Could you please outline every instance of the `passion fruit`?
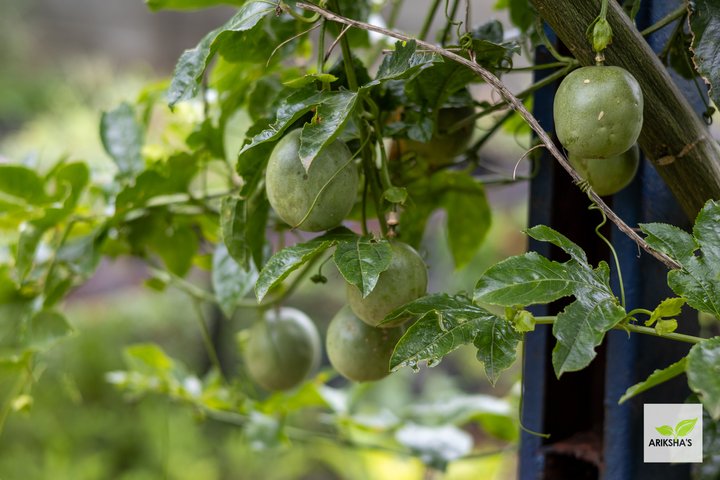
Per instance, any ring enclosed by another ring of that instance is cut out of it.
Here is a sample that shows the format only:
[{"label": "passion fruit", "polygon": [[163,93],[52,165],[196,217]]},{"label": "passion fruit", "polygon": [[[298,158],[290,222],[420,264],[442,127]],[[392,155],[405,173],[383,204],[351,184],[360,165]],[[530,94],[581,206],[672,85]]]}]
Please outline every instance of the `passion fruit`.
[{"label": "passion fruit", "polygon": [[389,362],[396,343],[403,334],[400,328],[378,328],[369,326],[357,317],[349,306],[344,306],[333,318],[328,327],[326,341],[326,349],[331,364],[341,375],[351,380],[359,382],[379,380],[389,374]]},{"label": "passion fruit", "polygon": [[587,180],[594,191],[601,196],[613,195],[629,185],[636,174],[639,164],[639,149],[636,143],[627,151],[619,155],[601,159],[586,159],[580,158],[571,153],[568,158],[569,162],[578,173],[586,180]]},{"label": "passion fruit", "polygon": [[568,152],[579,158],[606,158],[622,154],[636,143],[643,124],[643,95],[637,80],[625,69],[614,66],[591,66],[577,69],[565,77],[555,94],[554,107],[555,131],[559,140]]},{"label": "passion fruit", "polygon": [[356,166],[351,160],[352,154],[344,143],[338,140],[334,141],[322,149],[313,161],[308,171],[304,168],[299,155],[301,130],[296,129],[283,137],[274,148],[269,159],[265,176],[267,196],[270,204],[279,217],[290,226],[305,231],[323,231],[338,226],[349,213],[355,202],[359,178]]},{"label": "passion fruit", "polygon": [[319,363],[321,351],[321,340],[315,325],[307,315],[300,311],[292,308],[281,308],[266,311],[262,319],[254,324],[250,329],[248,338],[242,349],[242,356],[250,376],[256,383],[269,390],[286,390],[299,385]]}]

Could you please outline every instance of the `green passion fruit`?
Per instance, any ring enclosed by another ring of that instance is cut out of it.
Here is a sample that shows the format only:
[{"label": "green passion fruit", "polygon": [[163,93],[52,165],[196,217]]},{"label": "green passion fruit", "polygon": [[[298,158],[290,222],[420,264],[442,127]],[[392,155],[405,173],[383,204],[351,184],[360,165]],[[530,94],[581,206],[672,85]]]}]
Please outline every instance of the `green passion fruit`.
[{"label": "green passion fruit", "polygon": [[428,280],[427,268],[421,257],[413,248],[406,244],[398,241],[392,241],[391,245],[392,251],[392,259],[389,268],[381,273],[374,289],[364,298],[356,286],[347,283],[347,292],[348,304],[356,315],[370,326],[394,327],[403,323],[408,319],[402,318],[388,324],[379,325],[390,312],[403,305],[422,296],[426,293]]},{"label": "green passion fruit", "polygon": [[402,335],[402,330],[398,328],[378,328],[369,326],[357,317],[349,306],[344,306],[331,321],[328,327],[326,341],[326,348],[330,363],[343,377],[359,382],[379,380],[389,374],[389,362],[396,343]]},{"label": "green passion fruit", "polygon": [[629,149],[637,140],[641,130],[643,121],[643,98],[641,89],[636,79],[625,69],[613,66],[590,66],[577,69],[566,76],[557,90],[554,101],[555,130],[558,138],[567,151],[579,158],[606,158],[621,154]]},{"label": "green passion fruit", "polygon": [[590,185],[595,192],[601,196],[612,195],[618,192],[630,184],[637,171],[639,163],[639,149],[636,143],[627,151],[622,154],[602,159],[586,159],[578,157],[571,153],[568,158],[569,162],[573,167]]},{"label": "green passion fruit", "polygon": [[299,156],[301,130],[296,129],[283,137],[274,148],[269,158],[265,177],[268,200],[273,209],[281,219],[291,226],[306,231],[321,231],[330,229],[339,225],[351,210],[355,200],[359,179],[357,169],[352,160],[352,154],[343,142],[336,140],[322,149],[313,161],[307,172],[303,166]]},{"label": "green passion fruit", "polygon": [[292,308],[281,308],[266,311],[262,319],[254,324],[250,329],[247,341],[242,350],[242,356],[250,376],[256,383],[269,390],[285,390],[298,386],[319,363],[321,352],[321,340],[315,325],[305,313]]}]

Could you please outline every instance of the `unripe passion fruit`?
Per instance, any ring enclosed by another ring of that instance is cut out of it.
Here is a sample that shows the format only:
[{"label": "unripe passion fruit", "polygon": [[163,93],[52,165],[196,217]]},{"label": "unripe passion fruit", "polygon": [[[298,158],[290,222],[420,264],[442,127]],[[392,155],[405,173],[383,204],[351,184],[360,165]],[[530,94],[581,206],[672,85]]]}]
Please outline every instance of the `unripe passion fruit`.
[{"label": "unripe passion fruit", "polygon": [[358,318],[348,306],[344,306],[331,321],[328,327],[326,341],[326,349],[331,364],[340,374],[347,378],[358,382],[379,380],[389,374],[389,362],[396,343],[402,335],[402,331],[398,328],[377,328],[369,326]]},{"label": "unripe passion fruit", "polygon": [[255,323],[249,332],[249,337],[242,351],[243,359],[251,378],[260,385],[269,390],[284,390],[292,388],[299,384],[320,361],[321,340],[315,326],[308,316],[298,310],[290,308],[281,308],[277,310],[272,309],[265,312],[263,319]]},{"label": "unripe passion fruit", "polygon": [[643,116],[643,97],[639,84],[631,74],[622,68],[613,66],[591,66],[577,69],[565,77],[557,91],[554,102],[555,129],[558,138],[567,151],[580,158],[605,158],[621,154],[626,151],[636,142],[642,128]]},{"label": "unripe passion fruit", "polygon": [[266,174],[266,191],[270,204],[279,217],[291,226],[306,231],[322,231],[338,226],[351,210],[356,198],[357,185],[359,181],[357,169],[351,160],[352,154],[344,143],[336,140],[323,148],[314,160],[307,172],[301,162],[299,155],[301,131],[297,129],[287,134],[275,147],[269,159]]},{"label": "unripe passion fruit", "polygon": [[[393,255],[389,268],[381,273],[375,287],[367,297],[363,298],[359,289],[355,285],[347,284],[347,293],[348,303],[356,315],[370,326],[378,326],[390,312],[403,305],[422,296],[426,293],[428,280],[427,268],[421,257],[413,248],[406,244],[398,241],[392,241],[391,246]],[[382,327],[393,327],[404,323],[407,318],[399,318],[398,320],[389,324],[383,324]]]},{"label": "unripe passion fruit", "polygon": [[630,184],[637,171],[639,163],[639,149],[636,143],[627,151],[619,155],[601,159],[586,159],[580,158],[571,153],[568,158],[569,162],[573,167],[584,179],[588,181],[593,190],[600,196],[612,195],[618,192]]}]

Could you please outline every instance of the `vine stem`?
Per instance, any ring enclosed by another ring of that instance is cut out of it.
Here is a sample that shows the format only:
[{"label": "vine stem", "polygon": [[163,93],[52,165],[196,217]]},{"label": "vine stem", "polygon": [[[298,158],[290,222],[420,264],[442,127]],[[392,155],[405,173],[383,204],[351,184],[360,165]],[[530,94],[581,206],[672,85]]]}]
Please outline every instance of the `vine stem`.
[{"label": "vine stem", "polygon": [[418,38],[425,40],[429,32],[435,16],[436,12],[441,0],[434,0],[428,11],[420,32]]},{"label": "vine stem", "polygon": [[218,372],[219,375],[224,378],[221,363],[215,347],[212,340],[206,321],[205,315],[201,301],[196,298],[192,298],[192,302],[196,312],[196,318],[197,318],[206,352],[213,366]]},{"label": "vine stem", "polygon": [[662,28],[679,18],[683,17],[687,12],[687,8],[684,3],[675,10],[671,12],[667,15],[654,24],[640,31],[641,35],[645,36],[649,35]]},{"label": "vine stem", "polygon": [[[577,184],[584,180],[572,167],[565,156],[520,100],[491,72],[475,62],[437,46],[421,40],[414,40],[422,47],[460,64],[471,70],[495,89],[510,106],[514,110],[525,120],[536,133],[549,152],[568,173]],[[622,232],[635,242],[638,246],[654,257],[670,269],[680,269],[681,265],[663,253],[655,250],[634,230],[629,226],[593,191],[589,189],[588,194],[592,200]],[[317,13],[331,21],[374,32],[404,41],[413,41],[412,37],[374,25],[341,16],[314,5],[298,1],[297,7]]]},{"label": "vine stem", "polygon": [[[670,333],[660,334],[653,328],[631,324],[623,323],[614,325],[613,329],[653,336],[692,344],[696,344],[706,340],[705,338],[672,332]],[[551,325],[555,323],[558,318],[555,316],[544,316],[540,317],[535,317],[535,323],[543,325]]]}]

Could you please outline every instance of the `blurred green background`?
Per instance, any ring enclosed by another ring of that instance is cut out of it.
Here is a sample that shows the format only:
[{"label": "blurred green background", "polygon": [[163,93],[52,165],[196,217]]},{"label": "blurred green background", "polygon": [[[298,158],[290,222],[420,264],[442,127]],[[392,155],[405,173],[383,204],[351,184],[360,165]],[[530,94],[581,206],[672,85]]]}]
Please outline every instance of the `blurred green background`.
[{"label": "blurred green background", "polygon": [[[202,373],[207,366],[192,307],[183,293],[171,289],[161,293],[143,287],[146,275],[141,263],[128,258],[103,263],[95,277],[73,294],[64,308],[77,333],[53,348],[42,360],[44,368],[27,407],[9,417],[0,438],[0,480],[65,479],[376,479],[411,480],[425,478],[470,479],[514,478],[516,423],[502,425],[496,439],[481,422],[470,428],[478,452],[491,452],[452,463],[444,475],[429,469],[418,459],[379,449],[354,449],[330,442],[294,443],[274,449],[256,449],[239,428],[199,417],[190,409],[161,398],[137,399],[125,396],[106,381],[106,373],[124,368],[122,348],[138,342],[158,342],[172,357],[180,359],[193,371]],[[205,33],[224,21],[232,11],[223,7],[204,12],[150,14],[140,0],[101,2],[90,0],[0,0],[0,158],[0,162],[19,161],[29,165],[46,166],[64,155],[91,163],[95,179],[111,172],[98,135],[99,112],[113,108],[119,101],[136,99],[145,85],[164,82],[182,50],[193,46]],[[403,410],[418,402],[445,402],[465,394],[487,394],[506,398],[516,407],[518,367],[505,374],[495,388],[490,387],[471,348],[457,350],[437,367],[414,373],[407,368],[374,385],[351,388],[361,412],[374,415]],[[490,235],[470,266],[454,272],[441,213],[434,216],[420,252],[431,266],[430,291],[470,291],[481,271],[500,259],[524,251],[527,185],[520,183],[487,187],[494,214]],[[338,272],[326,271],[328,285],[305,284],[288,303],[309,313],[322,331],[344,300]],[[483,153],[498,172],[508,176],[530,140],[510,129],[497,135]],[[231,320],[216,320],[214,326],[228,364],[236,361],[234,334],[254,320],[252,311],[241,311]],[[400,28],[415,32],[426,2],[412,0],[402,12]],[[477,1],[473,11],[480,18],[504,16],[491,10],[492,2]],[[516,89],[529,83],[528,75],[516,75],[509,82]],[[474,95],[490,98],[490,93],[480,87]],[[205,274],[197,272],[194,280],[207,283]],[[475,134],[482,135],[482,123]]]}]

